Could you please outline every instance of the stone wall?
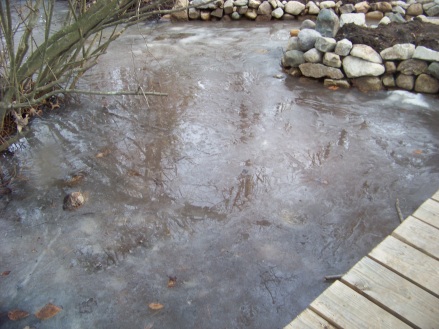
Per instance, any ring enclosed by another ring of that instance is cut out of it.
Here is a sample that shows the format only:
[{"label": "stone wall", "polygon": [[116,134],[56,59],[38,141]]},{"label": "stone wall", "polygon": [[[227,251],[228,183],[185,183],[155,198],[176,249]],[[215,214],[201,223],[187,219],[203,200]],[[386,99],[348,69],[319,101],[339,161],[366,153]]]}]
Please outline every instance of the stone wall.
[{"label": "stone wall", "polygon": [[174,19],[183,20],[237,20],[244,19],[260,21],[279,20],[290,20],[300,18],[304,16],[317,16],[322,9],[331,9],[338,15],[354,13],[360,13],[364,14],[366,18],[379,20],[386,16],[390,21],[396,21],[403,22],[419,15],[432,16],[439,16],[439,0],[416,0],[381,2],[371,2],[365,1],[354,4],[348,3],[341,1],[313,1],[301,0],[297,1],[275,0],[215,0],[209,3],[209,0],[179,0],[175,8],[180,8],[189,2],[190,9],[172,15]]},{"label": "stone wall", "polygon": [[[354,44],[349,40],[345,39],[337,41],[332,37],[336,35],[341,21],[343,25],[343,13],[340,18],[331,10],[325,9],[320,12],[315,23],[309,20],[303,22],[300,30],[294,30],[290,32],[292,36],[289,40],[281,62],[283,67],[293,76],[304,76],[319,79],[324,79],[324,84],[329,86],[346,87],[353,85],[363,91],[376,90],[387,88],[396,88],[424,93],[439,93],[439,52],[425,47],[412,44],[397,44],[383,50],[379,53],[370,46],[363,44]],[[351,17],[353,22],[363,24],[364,17]]]}]

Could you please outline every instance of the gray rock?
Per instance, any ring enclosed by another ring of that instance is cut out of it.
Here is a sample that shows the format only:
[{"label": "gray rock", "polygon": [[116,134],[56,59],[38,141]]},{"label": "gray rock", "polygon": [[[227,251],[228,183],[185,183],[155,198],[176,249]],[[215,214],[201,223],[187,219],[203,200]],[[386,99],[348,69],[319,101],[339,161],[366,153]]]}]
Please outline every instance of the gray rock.
[{"label": "gray rock", "polygon": [[322,64],[316,63],[318,64],[312,63],[307,63],[299,65],[299,68],[304,76],[316,78],[328,77],[332,79],[340,79],[344,78],[344,76],[340,69],[329,67]]},{"label": "gray rock", "polygon": [[383,85],[381,79],[377,77],[372,77],[368,76],[366,77],[360,77],[352,80],[353,85],[361,91],[363,92],[374,91],[378,91],[383,89]]},{"label": "gray rock", "polygon": [[344,39],[337,42],[334,52],[338,55],[341,56],[348,56],[353,46],[351,41],[347,39]]},{"label": "gray rock", "polygon": [[283,16],[284,12],[282,8],[279,7],[274,10],[273,10],[271,14],[273,18],[279,19]]},{"label": "gray rock", "polygon": [[327,37],[335,37],[340,27],[340,24],[338,16],[336,15],[332,9],[322,9],[319,13],[317,17],[316,24],[316,31],[318,31],[322,36]]},{"label": "gray rock", "polygon": [[232,20],[239,20],[241,17],[241,15],[237,12],[233,12],[231,15]]},{"label": "gray rock", "polygon": [[201,14],[199,9],[194,8],[189,8],[188,13],[189,19],[196,20],[200,19]]},{"label": "gray rock", "polygon": [[219,18],[222,18],[224,14],[224,10],[222,8],[218,8],[216,9],[211,12],[211,16]]},{"label": "gray rock", "polygon": [[259,15],[257,15],[257,10],[253,8],[249,8],[244,15],[247,18],[251,20],[257,19],[255,18]]},{"label": "gray rock", "polygon": [[328,9],[333,8],[337,5],[336,4],[334,1],[330,0],[325,0],[327,1],[322,1],[320,4],[320,9]]},{"label": "gray rock", "polygon": [[352,49],[350,53],[351,56],[357,57],[365,60],[371,62],[380,64],[382,63],[382,59],[380,55],[371,47],[367,45],[361,44],[355,44]]},{"label": "gray rock", "polygon": [[426,72],[428,68],[428,65],[426,61],[415,59],[409,59],[401,62],[400,63],[397,67],[397,71],[407,75],[419,75]]},{"label": "gray rock", "polygon": [[396,85],[395,80],[393,74],[386,74],[382,76],[382,82],[385,87],[395,87]]},{"label": "gray rock", "polygon": [[306,62],[313,63],[321,63],[323,59],[323,53],[319,51],[315,48],[313,48],[304,53],[304,58]]},{"label": "gray rock", "polygon": [[293,50],[300,50],[299,41],[298,42],[298,37],[292,37],[290,38],[289,38],[286,49],[286,51]]},{"label": "gray rock", "polygon": [[336,40],[333,38],[319,37],[318,39],[317,37],[315,44],[315,48],[322,52],[331,52],[335,49],[336,45]]},{"label": "gray rock", "polygon": [[304,60],[303,52],[296,50],[292,50],[285,52],[285,53],[282,59],[282,66],[285,67],[298,67],[300,64],[305,63],[305,58]]},{"label": "gray rock", "polygon": [[411,75],[409,75],[399,74],[396,79],[396,86],[402,89],[408,90],[412,90],[414,87],[415,77]]},{"label": "gray rock", "polygon": [[366,26],[366,21],[365,14],[363,13],[351,13],[347,14],[342,14],[340,17],[340,26],[343,26],[344,24],[353,23],[360,26]]},{"label": "gray rock", "polygon": [[415,50],[415,45],[408,43],[404,44],[397,44],[391,47],[387,48],[380,52],[382,59],[387,60],[403,60],[412,58],[413,55]]},{"label": "gray rock", "polygon": [[397,13],[386,13],[386,15],[390,20],[391,22],[404,23],[406,22],[404,18],[401,14]]},{"label": "gray rock", "polygon": [[350,83],[345,79],[336,80],[332,79],[325,79],[324,82],[324,86],[333,86],[345,88],[350,88]]},{"label": "gray rock", "polygon": [[320,9],[316,4],[314,1],[309,1],[306,5],[307,10],[308,8],[308,14],[313,15],[318,15],[320,11]]},{"label": "gray rock", "polygon": [[403,1],[393,1],[391,2],[392,6],[392,11],[394,7],[399,6],[403,8],[403,9],[407,9],[409,6],[409,2],[408,4],[405,0]]},{"label": "gray rock", "polygon": [[355,11],[355,8],[353,4],[344,4],[346,5],[342,5],[339,9],[340,14],[346,14],[351,13]]},{"label": "gray rock", "polygon": [[341,59],[340,61],[340,56],[334,53],[328,52],[324,54],[323,60],[323,64],[324,64],[331,67],[340,68],[342,64]]},{"label": "gray rock", "polygon": [[307,19],[303,21],[300,27],[300,30],[307,29],[315,29],[315,24],[316,26],[315,22],[309,19]]},{"label": "gray rock", "polygon": [[435,4],[437,5],[435,5],[427,10],[426,11],[427,16],[433,17],[434,16],[438,16],[439,14],[439,5]]},{"label": "gray rock", "polygon": [[240,6],[242,7],[238,7],[238,12],[241,16],[242,15],[246,14],[248,10],[248,6]]},{"label": "gray rock", "polygon": [[229,15],[233,13],[233,9],[234,5],[233,4],[233,0],[229,0],[225,1],[223,8],[224,6],[224,13],[227,15]]},{"label": "gray rock", "polygon": [[272,8],[270,4],[266,1],[265,1],[261,3],[261,4],[258,8],[258,14],[260,15],[264,15],[271,16],[272,10]]},{"label": "gray rock", "polygon": [[348,56],[343,59],[342,64],[344,71],[348,78],[354,78],[364,76],[379,76],[385,72],[384,66],[380,64],[374,63],[352,56]]},{"label": "gray rock", "polygon": [[439,81],[435,78],[427,74],[420,74],[416,80],[415,85],[415,91],[417,92],[434,94],[439,92]]},{"label": "gray rock", "polygon": [[284,11],[289,14],[294,15],[298,15],[305,9],[305,5],[300,2],[296,1],[288,1],[286,5],[285,6]]},{"label": "gray rock", "polygon": [[216,8],[216,6],[214,2],[209,3],[205,4],[211,0],[193,0],[191,4],[194,6],[198,9],[212,9],[212,10]]},{"label": "gray rock", "polygon": [[259,9],[257,8],[261,5],[261,1],[259,0],[249,0],[248,5],[249,8]]},{"label": "gray rock", "polygon": [[307,29],[303,30],[301,30],[298,35],[298,39],[299,46],[302,51],[306,51],[314,47],[317,38],[321,36],[321,34],[315,30]]},{"label": "gray rock", "polygon": [[396,6],[392,8],[392,12],[402,14],[400,15],[405,15],[406,13],[406,11],[400,6]]},{"label": "gray rock", "polygon": [[235,0],[234,3],[235,6],[248,6],[248,0]]},{"label": "gray rock", "polygon": [[439,62],[439,52],[433,50],[425,47],[423,46],[417,46],[413,55],[412,58],[425,60],[428,61],[432,61]]},{"label": "gray rock", "polygon": [[386,73],[395,73],[396,71],[396,66],[395,62],[389,61],[388,61],[384,63],[385,67]]},{"label": "gray rock", "polygon": [[408,16],[409,15],[414,16],[418,16],[424,13],[423,12],[422,4],[418,3],[413,3],[408,7],[406,12]]},{"label": "gray rock", "polygon": [[428,68],[427,72],[431,75],[435,77],[437,79],[439,79],[439,63],[435,62],[432,62],[428,67]]}]

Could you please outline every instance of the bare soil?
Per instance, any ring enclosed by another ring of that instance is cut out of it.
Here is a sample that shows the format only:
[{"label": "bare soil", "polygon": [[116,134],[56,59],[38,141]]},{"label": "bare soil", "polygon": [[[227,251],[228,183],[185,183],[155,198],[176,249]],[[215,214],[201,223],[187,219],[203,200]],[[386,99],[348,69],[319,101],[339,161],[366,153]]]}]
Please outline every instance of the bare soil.
[{"label": "bare soil", "polygon": [[396,44],[409,43],[415,44],[417,46],[424,46],[434,50],[439,51],[439,26],[431,23],[426,23],[416,19],[405,23],[391,23],[387,25],[380,25],[376,28],[364,27],[353,24],[346,24],[339,30],[336,36],[336,40],[348,39],[355,44],[366,44],[373,48],[379,52],[386,48],[390,47]]}]

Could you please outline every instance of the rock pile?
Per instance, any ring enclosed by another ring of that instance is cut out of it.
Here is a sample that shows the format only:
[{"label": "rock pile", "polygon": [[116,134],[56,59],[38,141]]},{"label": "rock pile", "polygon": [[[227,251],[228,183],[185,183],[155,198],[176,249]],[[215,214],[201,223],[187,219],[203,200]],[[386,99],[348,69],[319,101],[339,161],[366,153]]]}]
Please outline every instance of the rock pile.
[{"label": "rock pile", "polygon": [[[348,38],[336,41],[335,37],[343,19],[343,13],[339,19],[331,9],[322,9],[319,14],[316,23],[309,21],[304,21],[300,30],[292,30],[291,35],[281,62],[291,75],[318,78],[324,78],[325,85],[332,85],[344,87],[348,87],[352,84],[362,90],[379,90],[385,88],[397,88],[424,93],[439,93],[439,52],[423,46],[416,46],[410,43],[396,44],[379,52],[366,44],[353,44]],[[354,19],[356,25],[362,23]]]},{"label": "rock pile", "polygon": [[361,19],[360,16],[353,16],[349,14],[362,14],[363,18],[379,20],[385,18],[386,21],[403,22],[417,16],[423,15],[430,16],[439,16],[439,0],[419,0],[371,2],[365,1],[358,2],[345,0],[341,1],[325,0],[327,1],[295,0],[292,1],[280,0],[178,0],[173,9],[192,7],[188,9],[175,13],[171,16],[176,20],[233,20],[246,19],[260,21],[275,20],[284,19],[282,20],[294,19],[305,15],[315,16],[319,15],[320,11],[326,9],[332,9],[336,15],[345,15],[341,24],[352,22],[353,19]]}]

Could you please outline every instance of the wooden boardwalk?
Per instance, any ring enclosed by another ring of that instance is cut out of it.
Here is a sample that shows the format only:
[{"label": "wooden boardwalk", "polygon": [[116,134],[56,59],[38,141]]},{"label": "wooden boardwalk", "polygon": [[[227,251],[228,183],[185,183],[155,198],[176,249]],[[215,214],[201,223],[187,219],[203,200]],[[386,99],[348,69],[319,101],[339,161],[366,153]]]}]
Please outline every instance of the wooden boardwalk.
[{"label": "wooden boardwalk", "polygon": [[406,328],[439,329],[439,324],[439,191],[425,202],[381,243],[362,259],[338,281],[335,282],[318,297],[294,320],[283,329],[289,329],[298,328],[302,329],[311,328],[384,328]]}]

